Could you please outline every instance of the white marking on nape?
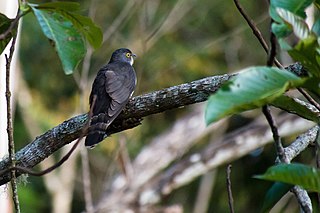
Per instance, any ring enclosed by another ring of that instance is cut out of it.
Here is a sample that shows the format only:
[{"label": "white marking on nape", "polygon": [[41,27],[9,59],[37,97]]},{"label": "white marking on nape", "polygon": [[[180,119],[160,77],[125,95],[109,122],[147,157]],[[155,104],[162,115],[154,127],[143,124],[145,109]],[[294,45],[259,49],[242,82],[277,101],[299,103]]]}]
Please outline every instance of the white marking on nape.
[{"label": "white marking on nape", "polygon": [[134,60],[132,56],[131,55],[130,65],[132,66],[134,62]]}]

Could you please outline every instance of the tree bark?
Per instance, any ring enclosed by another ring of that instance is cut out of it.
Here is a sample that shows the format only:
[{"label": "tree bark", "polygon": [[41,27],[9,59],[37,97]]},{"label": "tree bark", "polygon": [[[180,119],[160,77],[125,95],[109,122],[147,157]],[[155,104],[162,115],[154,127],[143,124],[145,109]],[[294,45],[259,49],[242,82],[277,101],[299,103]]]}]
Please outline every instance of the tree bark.
[{"label": "tree bark", "polygon": [[[139,125],[143,117],[153,114],[159,113],[170,109],[177,108],[204,101],[220,87],[222,83],[228,80],[232,75],[225,74],[225,75],[214,76],[168,88],[132,98],[124,110],[108,129],[106,134],[109,135],[135,127]],[[78,138],[82,135],[82,130],[87,120],[87,114],[81,114],[67,120],[46,132],[27,145],[16,153],[16,165],[31,168],[33,167],[62,147]],[[11,178],[10,174],[6,173],[0,177],[0,185],[7,183]],[[0,163],[0,171],[9,167],[9,159],[5,158]],[[21,175],[21,173],[17,171],[17,175]]]}]

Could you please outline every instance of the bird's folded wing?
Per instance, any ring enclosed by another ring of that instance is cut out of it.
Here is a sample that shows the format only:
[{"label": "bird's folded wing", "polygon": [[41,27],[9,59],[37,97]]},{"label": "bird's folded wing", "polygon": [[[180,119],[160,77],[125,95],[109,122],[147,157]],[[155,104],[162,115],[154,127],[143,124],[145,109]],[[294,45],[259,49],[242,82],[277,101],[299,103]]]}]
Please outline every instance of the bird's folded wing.
[{"label": "bird's folded wing", "polygon": [[105,87],[106,91],[110,97],[111,98],[111,102],[108,110],[108,114],[110,117],[117,116],[121,111],[129,99],[134,87],[134,81],[131,79],[126,75],[122,75],[113,71],[106,71],[105,74],[106,78]]}]

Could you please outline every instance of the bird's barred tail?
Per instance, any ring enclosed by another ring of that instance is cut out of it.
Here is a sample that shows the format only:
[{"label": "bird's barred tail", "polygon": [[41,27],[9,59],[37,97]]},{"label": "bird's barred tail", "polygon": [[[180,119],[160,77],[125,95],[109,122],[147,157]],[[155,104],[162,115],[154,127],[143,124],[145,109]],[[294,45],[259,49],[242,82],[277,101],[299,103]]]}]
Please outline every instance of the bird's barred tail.
[{"label": "bird's barred tail", "polygon": [[99,114],[92,118],[89,129],[88,130],[89,133],[86,138],[85,142],[85,146],[89,148],[94,148],[94,146],[100,142],[105,138],[107,133],[106,134],[107,129],[111,122],[109,117],[108,114],[102,113]]},{"label": "bird's barred tail", "polygon": [[92,133],[94,134],[90,134],[86,137],[85,142],[85,146],[89,148],[95,148],[93,147],[104,139],[104,134],[98,133]]}]

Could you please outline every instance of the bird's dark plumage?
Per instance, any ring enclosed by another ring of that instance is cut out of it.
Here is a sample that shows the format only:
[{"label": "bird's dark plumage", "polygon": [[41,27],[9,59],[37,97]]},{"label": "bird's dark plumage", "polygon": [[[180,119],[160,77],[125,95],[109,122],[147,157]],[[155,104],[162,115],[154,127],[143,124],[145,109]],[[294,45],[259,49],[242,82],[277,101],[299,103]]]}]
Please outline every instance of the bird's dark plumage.
[{"label": "bird's dark plumage", "polygon": [[92,147],[103,140],[105,132],[107,128],[121,112],[132,95],[136,85],[136,76],[133,66],[132,68],[134,54],[128,49],[122,48],[113,52],[109,63],[100,69],[93,83],[89,101],[92,112],[92,116],[95,116],[104,113],[102,121],[98,119],[94,119],[91,121],[89,133],[85,141],[85,146]]}]

